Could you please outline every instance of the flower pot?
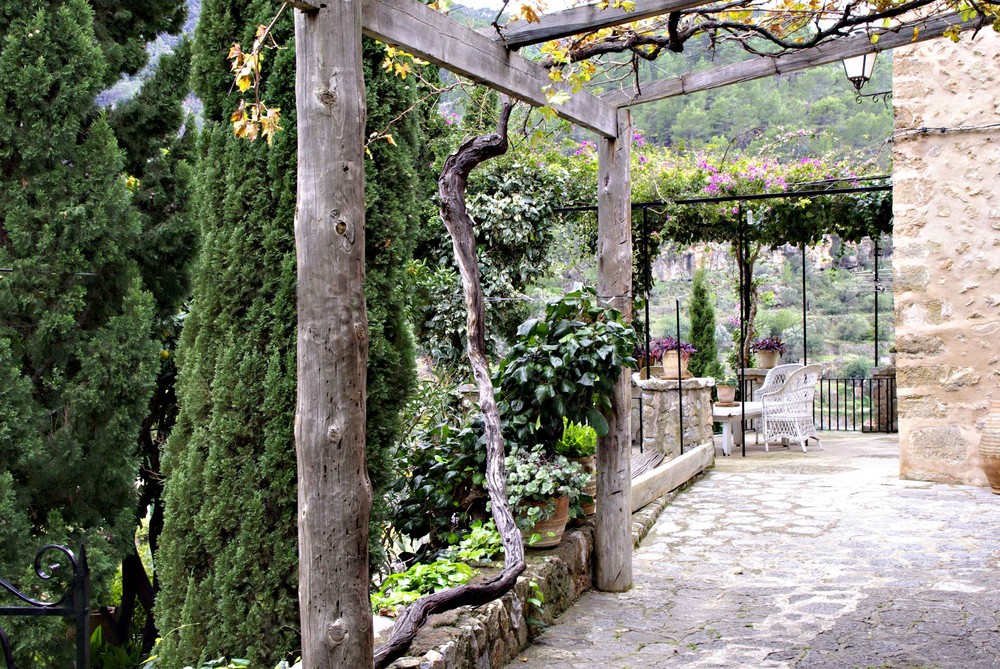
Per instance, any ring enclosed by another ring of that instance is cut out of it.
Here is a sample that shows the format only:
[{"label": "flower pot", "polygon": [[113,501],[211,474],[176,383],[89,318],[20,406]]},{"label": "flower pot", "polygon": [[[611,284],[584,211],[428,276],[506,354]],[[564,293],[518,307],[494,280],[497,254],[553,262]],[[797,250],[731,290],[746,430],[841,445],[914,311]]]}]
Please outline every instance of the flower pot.
[{"label": "flower pot", "polygon": [[583,494],[588,495],[593,501],[585,504],[581,502],[581,507],[587,516],[595,515],[596,509],[596,474],[595,457],[594,455],[577,458],[570,458],[570,461],[580,463],[586,471],[590,473],[590,478],[589,482],[583,489]]},{"label": "flower pot", "polygon": [[722,384],[717,386],[718,402],[730,403],[735,401],[736,387],[729,385]]},{"label": "flower pot", "polygon": [[[553,515],[548,518],[538,521],[533,527],[521,530],[522,537],[526,545],[531,548],[548,548],[558,546],[568,521],[569,497],[562,496],[555,500],[556,507]],[[522,507],[545,507],[548,503],[542,502],[523,502]],[[527,545],[532,534],[539,534],[542,538],[533,544]]]},{"label": "flower pot", "polygon": [[[667,379],[674,379],[678,378],[678,350],[672,350],[664,353],[662,359],[663,371],[662,378]],[[680,379],[686,379],[692,376],[688,370],[688,365],[689,353],[684,353],[680,355]]]},{"label": "flower pot", "polygon": [[641,367],[639,371],[641,381],[650,378],[662,378],[664,374],[663,366],[658,362],[656,364],[650,366],[648,376],[647,371],[645,366]]},{"label": "flower pot", "polygon": [[993,401],[983,429],[979,450],[981,461],[981,466],[985,474],[993,493],[1000,494],[1000,401]]},{"label": "flower pot", "polygon": [[776,366],[780,355],[778,351],[768,350],[762,350],[756,352],[759,368],[764,369],[771,369]]}]

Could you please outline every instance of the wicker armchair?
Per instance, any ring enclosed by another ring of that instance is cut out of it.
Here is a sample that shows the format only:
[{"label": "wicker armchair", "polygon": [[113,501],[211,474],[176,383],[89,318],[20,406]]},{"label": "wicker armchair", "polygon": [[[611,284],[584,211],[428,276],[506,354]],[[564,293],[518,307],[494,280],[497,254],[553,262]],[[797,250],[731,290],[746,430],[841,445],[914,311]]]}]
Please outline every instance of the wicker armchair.
[{"label": "wicker armchair", "polygon": [[788,376],[793,372],[804,367],[799,363],[774,366],[776,367],[769,369],[762,385],[753,391],[753,401],[762,401],[763,395],[777,391],[783,386]]},{"label": "wicker armchair", "polygon": [[[792,439],[800,443],[803,452],[807,452],[806,444],[810,437],[815,438],[821,450],[823,449],[816,430],[813,418],[813,400],[817,383],[822,371],[821,365],[809,365],[804,367],[798,366],[788,374],[780,388],[761,393],[763,432],[766,452],[770,441],[785,438]],[[767,389],[767,382],[761,389]]]}]

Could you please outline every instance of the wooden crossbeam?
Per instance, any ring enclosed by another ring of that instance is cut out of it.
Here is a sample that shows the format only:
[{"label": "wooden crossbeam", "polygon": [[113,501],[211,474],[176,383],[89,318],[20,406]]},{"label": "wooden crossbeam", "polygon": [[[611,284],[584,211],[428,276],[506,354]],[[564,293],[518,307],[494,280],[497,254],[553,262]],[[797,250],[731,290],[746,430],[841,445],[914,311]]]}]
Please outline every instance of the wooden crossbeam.
[{"label": "wooden crossbeam", "polygon": [[[363,30],[366,35],[397,47],[444,68],[535,106],[544,106],[547,102],[543,88],[551,83],[545,68],[507,50],[505,46],[486,37],[415,0],[365,0],[363,7]],[[589,93],[581,92],[572,96],[570,100],[553,108],[559,116],[608,138],[617,137],[617,115],[614,107]]]},{"label": "wooden crossbeam", "polygon": [[599,29],[633,22],[681,10],[708,4],[714,0],[637,0],[635,8],[628,12],[610,7],[599,9],[596,4],[586,5],[542,15],[539,23],[528,23],[503,30],[502,36],[497,34],[495,28],[489,28],[480,32],[485,35],[492,37],[511,49],[588,32]]},{"label": "wooden crossbeam", "polygon": [[[617,107],[626,107],[785,73],[798,71],[868,53],[889,50],[940,37],[950,26],[959,25],[963,31],[986,25],[978,18],[964,22],[959,14],[954,13],[926,21],[911,22],[895,29],[881,33],[878,42],[873,45],[867,34],[829,41],[812,48],[790,52],[778,57],[756,57],[707,71],[662,79],[644,84],[638,90],[633,88],[605,93],[600,98]],[[920,30],[914,37],[914,28]]]}]

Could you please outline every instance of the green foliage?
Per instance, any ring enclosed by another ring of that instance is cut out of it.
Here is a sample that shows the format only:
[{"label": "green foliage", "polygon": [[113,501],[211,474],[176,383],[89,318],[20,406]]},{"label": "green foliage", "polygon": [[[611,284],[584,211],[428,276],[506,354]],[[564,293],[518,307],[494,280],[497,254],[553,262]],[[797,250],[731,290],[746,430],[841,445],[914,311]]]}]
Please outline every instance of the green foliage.
[{"label": "green foliage", "polygon": [[104,641],[102,627],[97,627],[91,635],[90,644],[90,669],[132,669],[140,664],[142,657],[141,649],[137,646],[125,647],[113,645]]},{"label": "green foliage", "polygon": [[694,273],[689,311],[691,326],[691,343],[696,349],[689,359],[688,368],[695,377],[722,377],[723,370],[718,358],[718,351],[715,336],[716,323],[713,302],[706,285],[707,271],[701,267]]},{"label": "green foliage", "polygon": [[869,376],[875,362],[870,358],[857,356],[849,359],[842,364],[837,374],[831,374],[831,376],[835,376],[839,378],[865,378]]},{"label": "green foliage", "polygon": [[[203,4],[192,58],[193,86],[204,102],[205,126],[199,148],[194,208],[204,237],[193,284],[194,295],[178,349],[180,413],[164,454],[167,517],[156,561],[162,589],[156,605],[159,629],[177,631],[164,636],[164,669],[173,669],[209,657],[244,657],[257,666],[270,666],[298,650],[296,475],[294,436],[296,345],[294,213],[296,162],[293,20],[287,11],[271,32],[282,49],[270,50],[261,93],[270,105],[282,108],[285,128],[271,146],[234,139],[228,119],[237,102],[226,97],[230,73],[223,57],[234,39],[248,44],[257,25],[268,23],[276,8],[265,0],[211,0]],[[399,291],[422,201],[429,195],[413,175],[423,158],[419,114],[391,129],[397,146],[375,143],[367,170],[366,296],[369,308],[368,441],[369,476],[375,488],[371,554],[376,558],[388,509],[380,502],[396,468],[386,450],[399,440],[398,415],[414,382],[412,343],[400,318],[404,311]],[[383,47],[368,42],[364,54],[368,77],[369,133],[398,115],[416,100],[411,85],[381,71]]]},{"label": "green foliage", "polygon": [[420,556],[458,543],[463,529],[468,528],[475,519],[485,520],[487,496],[485,489],[486,455],[481,426],[468,425],[458,428],[444,422],[429,429],[418,439],[416,444],[399,453],[404,471],[394,485],[394,490],[401,496],[396,505],[393,524],[396,530],[416,541],[427,537],[415,552]]},{"label": "green foliage", "polygon": [[[94,111],[93,102],[110,69],[95,34],[94,11],[82,0],[54,4],[37,0],[3,5],[0,32],[0,267],[7,269],[0,278],[0,456],[5,475],[0,479],[0,506],[4,506],[0,573],[26,587],[39,585],[29,566],[37,548],[49,542],[76,546],[87,541],[95,603],[107,601],[109,581],[134,532],[135,486],[138,467],[135,440],[154,383],[157,349],[150,334],[154,305],[143,285],[135,256],[142,232],[123,174],[123,158],[106,117]],[[17,620],[8,627],[20,666],[68,667],[71,643],[63,643],[64,620]]]},{"label": "green foliage", "polygon": [[[547,270],[546,258],[553,239],[549,231],[553,208],[565,204],[580,187],[579,170],[556,154],[534,155],[523,149],[512,149],[511,153],[483,165],[470,176],[467,192],[467,207],[476,224],[477,251],[484,295],[489,349],[492,353],[501,350],[503,342],[513,338],[517,327],[529,314],[529,304],[511,299],[521,295]],[[464,364],[466,321],[461,283],[455,267],[451,243],[438,216],[434,216],[429,241],[419,253],[421,262],[412,265],[410,271],[416,286],[413,309],[414,327],[419,342],[435,361],[452,366]]]},{"label": "green foliage", "polygon": [[443,553],[443,557],[470,563],[479,563],[490,560],[494,557],[503,553],[502,539],[496,528],[494,521],[491,519],[486,522],[479,520],[472,521],[469,532],[464,535],[458,545],[451,547]]},{"label": "green foliage", "polygon": [[531,528],[539,521],[549,517],[555,512],[555,498],[569,496],[571,504],[579,497],[590,479],[590,474],[583,466],[560,455],[553,455],[541,444],[528,448],[518,448],[505,458],[507,494],[511,506],[515,511],[517,523],[523,529]]},{"label": "green foliage", "polygon": [[475,574],[474,570],[465,563],[443,559],[427,564],[418,563],[403,572],[390,575],[382,583],[379,590],[371,596],[372,608],[375,613],[394,613],[398,607],[407,605],[415,601],[421,596],[467,583]]},{"label": "green foliage", "polygon": [[500,364],[493,381],[499,392],[498,403],[508,443],[528,446],[538,443],[554,447],[563,434],[563,418],[578,423],[589,423],[600,435],[607,434],[608,426],[604,414],[611,409],[611,395],[622,368],[636,366],[631,354],[637,343],[635,332],[624,323],[620,313],[613,309],[599,306],[595,289],[585,288],[566,294],[562,299],[548,303],[543,318],[526,320],[518,330],[518,340]]},{"label": "green foliage", "polygon": [[597,432],[590,426],[572,422],[564,417],[564,428],[562,436],[555,446],[555,452],[568,458],[579,458],[595,455],[597,443]]},{"label": "green foliage", "polygon": [[[633,124],[652,142],[668,146],[693,148],[714,147],[755,154],[768,150],[787,158],[794,159],[848,149],[869,149],[877,147],[893,132],[892,110],[881,105],[856,105],[853,89],[845,79],[842,65],[838,62],[802,71],[793,76],[757,80],[638,106],[633,110]],[[746,58],[746,53],[736,46],[723,44],[709,50],[696,48],[640,66],[645,81],[722,66]],[[875,68],[874,77],[864,90],[881,91],[892,89],[891,60],[883,51]]]}]

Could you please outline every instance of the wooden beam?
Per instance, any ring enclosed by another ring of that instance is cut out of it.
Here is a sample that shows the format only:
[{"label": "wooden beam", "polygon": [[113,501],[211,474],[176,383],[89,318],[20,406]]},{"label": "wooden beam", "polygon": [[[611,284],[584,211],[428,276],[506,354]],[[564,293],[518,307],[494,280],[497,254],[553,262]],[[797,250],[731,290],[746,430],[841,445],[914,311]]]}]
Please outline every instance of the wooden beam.
[{"label": "wooden beam", "polygon": [[[882,32],[877,43],[873,44],[867,34],[829,41],[812,48],[790,52],[778,57],[756,57],[711,70],[658,80],[642,85],[639,90],[633,88],[605,93],[600,98],[617,107],[625,107],[776,75],[798,71],[868,53],[889,50],[940,37],[950,26],[957,25],[966,30],[985,25],[980,19],[962,21],[961,16],[956,13],[929,20],[906,24],[897,30]],[[914,38],[914,28],[919,28],[919,32]]]},{"label": "wooden beam", "polygon": [[329,2],[321,12],[295,12],[295,95],[297,119],[297,202],[294,222],[297,277],[297,407],[294,426],[298,474],[299,602],[303,669],[346,667],[373,668],[373,638],[368,575],[368,528],[373,494],[366,467],[366,376],[369,334],[365,300],[365,134],[366,106],[362,54],[361,9],[357,2]]},{"label": "wooden beam", "polygon": [[[602,591],[621,592],[632,588],[631,494],[631,369],[624,368],[612,392],[612,407],[607,435],[599,439],[597,453],[598,464],[595,539],[595,586]],[[598,150],[599,169],[598,186],[598,293],[603,302],[619,310],[627,321],[631,321],[632,261],[630,158],[632,138],[629,111],[621,110],[618,116],[619,133],[615,140],[600,138]]]},{"label": "wooden beam", "polygon": [[[545,68],[509,51],[505,47],[415,0],[365,0],[363,8],[363,27],[366,35],[403,49],[420,58],[535,106],[544,106],[547,101],[542,89],[552,83]],[[617,125],[615,109],[592,94],[582,92],[573,95],[569,101],[553,108],[559,116],[608,138],[616,137]]]},{"label": "wooden beam", "polygon": [[632,483],[631,504],[633,513],[659,498],[684,484],[713,463],[715,452],[714,444],[711,440],[700,445],[680,456],[664,463],[634,479]]},{"label": "wooden beam", "polygon": [[290,5],[294,8],[298,9],[304,12],[311,12],[318,11],[321,7],[317,4],[303,0],[280,0],[282,3]]},{"label": "wooden beam", "polygon": [[579,34],[667,14],[672,12],[708,4],[714,0],[637,0],[634,10],[628,12],[608,6],[604,9],[598,9],[596,4],[586,5],[542,15],[537,23],[514,24],[516,27],[502,30],[502,36],[498,35],[495,28],[484,29],[481,33],[501,42],[508,48],[513,49],[550,40]]}]

